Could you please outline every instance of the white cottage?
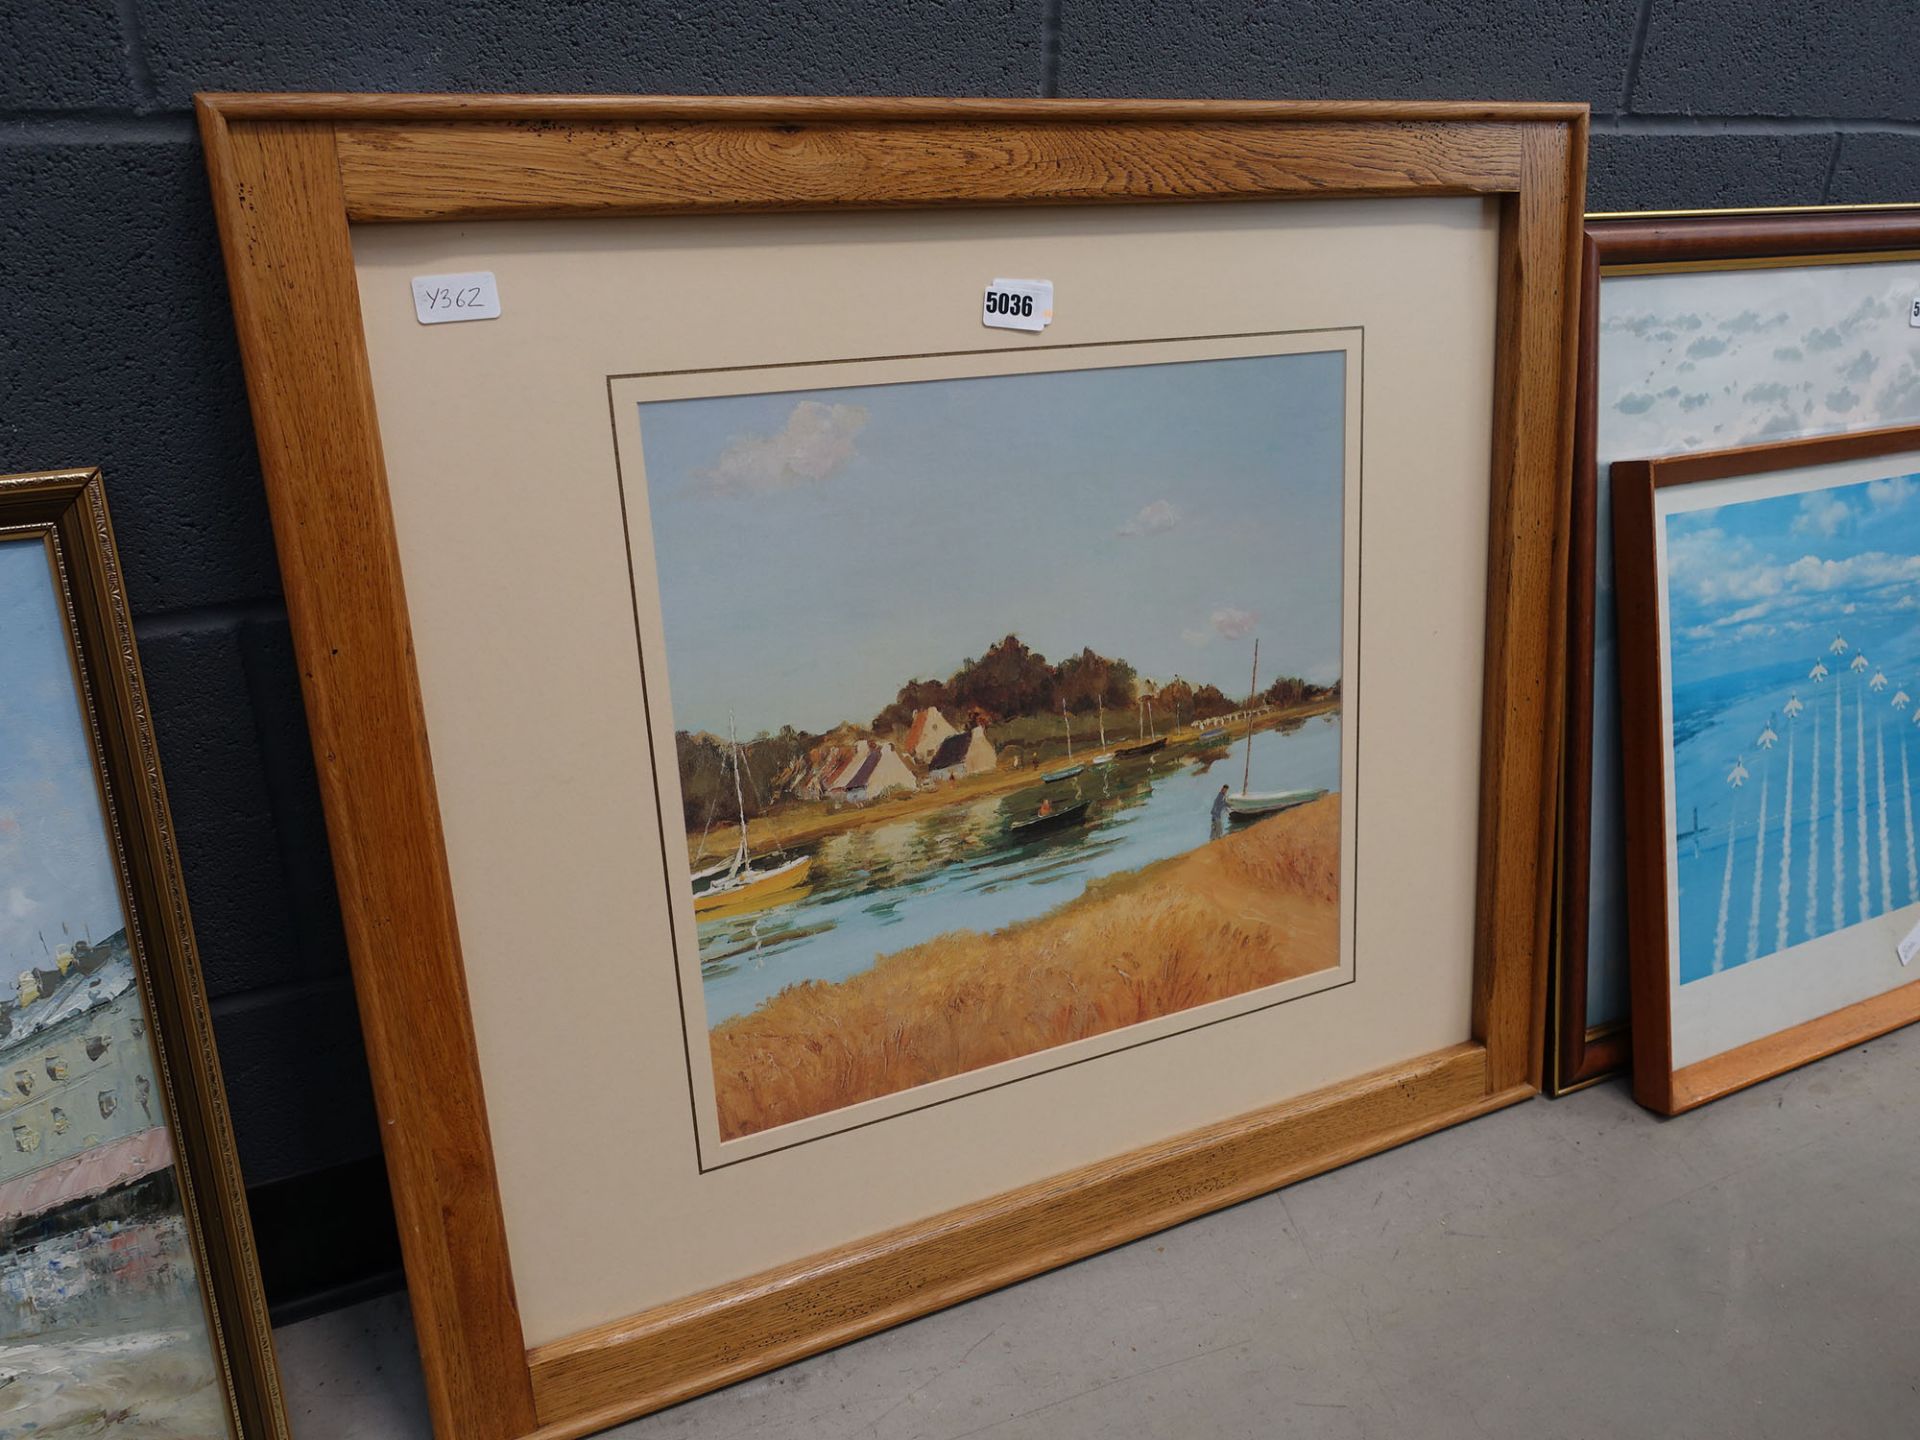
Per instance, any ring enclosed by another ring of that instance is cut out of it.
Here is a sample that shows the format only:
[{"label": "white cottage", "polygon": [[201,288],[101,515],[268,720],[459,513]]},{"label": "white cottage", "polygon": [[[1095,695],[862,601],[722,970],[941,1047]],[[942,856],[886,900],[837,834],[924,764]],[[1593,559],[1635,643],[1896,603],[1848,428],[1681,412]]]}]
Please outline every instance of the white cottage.
[{"label": "white cottage", "polygon": [[933,758],[929,774],[935,779],[954,779],[964,775],[990,772],[997,768],[997,753],[985,734],[984,727],[976,724],[970,733],[956,733],[943,742]]},{"label": "white cottage", "polygon": [[903,746],[905,753],[921,764],[929,764],[944,741],[958,733],[936,707],[929,707],[915,712]]},{"label": "white cottage", "polygon": [[917,788],[918,779],[890,741],[870,750],[855,773],[847,781],[845,793],[849,802],[860,803],[878,798],[895,791],[911,791]]}]

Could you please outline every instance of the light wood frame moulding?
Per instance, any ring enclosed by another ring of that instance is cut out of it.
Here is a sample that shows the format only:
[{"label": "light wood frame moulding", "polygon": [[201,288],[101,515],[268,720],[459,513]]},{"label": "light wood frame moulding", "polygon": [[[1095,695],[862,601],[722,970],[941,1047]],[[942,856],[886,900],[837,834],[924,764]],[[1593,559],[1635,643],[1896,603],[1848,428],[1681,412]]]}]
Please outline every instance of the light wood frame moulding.
[{"label": "light wood frame moulding", "polygon": [[1655,567],[1655,492],[1662,488],[1920,451],[1920,425],[1907,425],[1654,459],[1615,462],[1610,468],[1614,499],[1621,683],[1623,772],[1631,777],[1626,790],[1634,1098],[1662,1114],[1677,1114],[1920,1019],[1920,979],[1675,1070],[1672,1065],[1670,1014],[1663,697],[1659,660],[1658,578]]},{"label": "light wood frame moulding", "polygon": [[176,1187],[186,1222],[223,1401],[240,1440],[288,1440],[269,1318],[167,798],[101,473],[93,467],[0,476],[0,544],[43,544],[53,569],[102,805],[106,842],[113,856],[158,1083],[172,1134]]},{"label": "light wood frame moulding", "polygon": [[[463,1440],[576,1437],[1534,1094],[1540,1079],[1562,699],[1573,326],[1588,115],[1583,105],[1310,102],[881,100],[203,94],[197,103],[322,790],[436,1431]],[[350,223],[957,206],[1462,195],[1498,197],[1500,225],[1472,1041],[528,1351],[518,1318],[360,313]]]},{"label": "light wood frame moulding", "polygon": [[1606,275],[1844,263],[1920,257],[1920,207],[1881,206],[1748,211],[1589,215],[1583,243],[1571,523],[1568,682],[1562,840],[1558,870],[1546,1076],[1549,1093],[1566,1094],[1628,1067],[1631,1053],[1630,1021],[1591,1026],[1587,1014],[1590,835],[1592,807],[1594,644],[1599,475],[1597,471],[1599,288]]}]

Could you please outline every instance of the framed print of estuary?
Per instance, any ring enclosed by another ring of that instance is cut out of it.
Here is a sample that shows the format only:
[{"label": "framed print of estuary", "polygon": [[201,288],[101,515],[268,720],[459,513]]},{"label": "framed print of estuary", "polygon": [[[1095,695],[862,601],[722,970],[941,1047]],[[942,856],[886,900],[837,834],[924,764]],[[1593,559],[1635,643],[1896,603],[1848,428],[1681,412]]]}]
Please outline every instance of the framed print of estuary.
[{"label": "framed print of estuary", "polygon": [[[1920,745],[1914,698],[1920,691],[1920,432],[1911,428],[1701,455],[1660,465],[1615,466],[1622,572],[1635,585],[1621,612],[1623,644],[1634,648],[1622,677],[1635,739],[1628,751],[1630,892],[1634,921],[1636,1094],[1657,1108],[1677,1110],[1850,1042],[1920,1008],[1911,964],[1920,940],[1920,847],[1914,821]],[[1657,690],[1647,688],[1647,658],[1657,663]]]},{"label": "framed print of estuary", "polygon": [[672,744],[655,796],[666,833],[683,839],[685,868],[669,861],[682,991],[705,1161],[722,1164],[1320,990],[1344,979],[1345,845],[1352,824],[1344,698],[1348,528],[1358,523],[1358,484],[1349,484],[1349,406],[1358,393],[1358,336],[1337,333],[1027,353],[998,374],[978,355],[957,375],[913,361],[806,367],[770,377],[782,388],[679,394],[615,385],[643,463],[622,473],[630,517],[644,509],[664,650],[641,645],[657,746]]},{"label": "framed print of estuary", "polygon": [[[1538,1089],[1561,711],[1573,317],[1587,114],[1574,105],[219,95],[199,105],[420,1341],[435,1427],[478,1440],[585,1434],[1521,1100]],[[504,309],[482,325],[418,325],[416,277],[492,272]],[[1042,277],[1055,288],[1053,321],[1037,336],[982,325],[981,287],[995,276]],[[1246,856],[1293,833],[1299,854],[1264,871]]]}]

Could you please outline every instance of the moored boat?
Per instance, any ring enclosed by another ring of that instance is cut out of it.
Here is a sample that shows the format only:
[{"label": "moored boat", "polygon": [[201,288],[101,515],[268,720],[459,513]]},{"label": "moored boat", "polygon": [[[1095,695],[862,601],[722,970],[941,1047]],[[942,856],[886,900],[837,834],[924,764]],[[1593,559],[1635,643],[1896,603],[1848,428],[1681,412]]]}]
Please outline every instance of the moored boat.
[{"label": "moored boat", "polygon": [[1238,822],[1251,821],[1286,810],[1319,798],[1328,793],[1325,788],[1254,792],[1250,789],[1252,744],[1255,727],[1255,710],[1258,704],[1258,664],[1259,642],[1257,637],[1254,642],[1252,671],[1246,722],[1246,755],[1241,792],[1225,794],[1224,800],[1231,820]]},{"label": "moored boat", "polygon": [[769,861],[769,856],[750,857],[748,847],[748,831],[741,780],[741,751],[729,716],[729,753],[735,786],[739,833],[737,849],[729,861],[702,869],[691,877],[695,915],[699,916],[746,911],[792,899],[809,876],[813,856]]},{"label": "moored boat", "polygon": [[1074,826],[1084,821],[1090,802],[1081,801],[1039,814],[1024,820],[1012,822],[1008,828],[1010,835],[1024,838]]},{"label": "moored boat", "polygon": [[1137,740],[1117,746],[1114,752],[1119,758],[1133,758],[1153,753],[1163,749],[1167,745],[1166,737]]},{"label": "moored boat", "polygon": [[1070,779],[1082,773],[1085,768],[1085,764],[1075,764],[1064,768],[1043,773],[1042,780],[1046,783],[1053,783]]},{"label": "moored boat", "polygon": [[1270,792],[1227,794],[1226,801],[1230,818],[1236,820],[1250,820],[1265,817],[1318,799],[1329,793],[1323,788]]},{"label": "moored boat", "polygon": [[814,857],[802,856],[768,868],[762,868],[751,862],[711,883],[694,897],[695,915],[703,915],[721,911],[734,912],[780,902],[806,881]]}]

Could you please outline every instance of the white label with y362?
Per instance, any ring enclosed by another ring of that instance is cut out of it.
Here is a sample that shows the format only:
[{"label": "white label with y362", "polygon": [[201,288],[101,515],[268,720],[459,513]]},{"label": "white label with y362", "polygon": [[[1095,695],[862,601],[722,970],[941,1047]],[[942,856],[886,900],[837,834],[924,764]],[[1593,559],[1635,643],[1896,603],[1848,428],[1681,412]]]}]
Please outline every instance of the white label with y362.
[{"label": "white label with y362", "polygon": [[1897,954],[1902,966],[1909,966],[1915,957],[1916,953],[1920,953],[1920,925],[1916,925],[1897,945]]},{"label": "white label with y362", "polygon": [[1044,329],[1053,319],[1053,283],[1047,280],[996,279],[985,288],[983,324],[989,327],[1038,332]]},{"label": "white label with y362", "polygon": [[422,325],[498,318],[502,312],[494,275],[490,272],[470,272],[454,274],[413,276],[411,287],[417,318]]}]

